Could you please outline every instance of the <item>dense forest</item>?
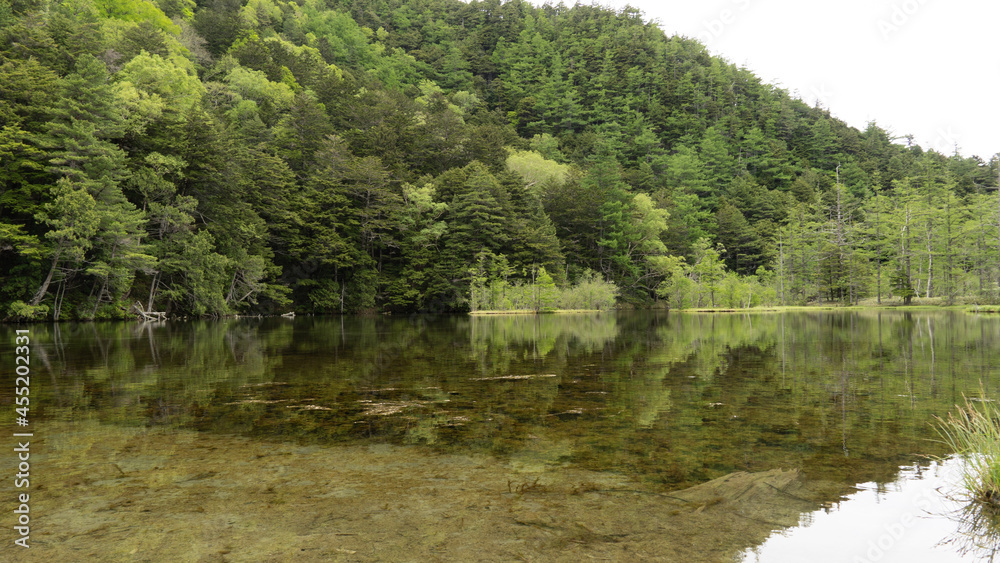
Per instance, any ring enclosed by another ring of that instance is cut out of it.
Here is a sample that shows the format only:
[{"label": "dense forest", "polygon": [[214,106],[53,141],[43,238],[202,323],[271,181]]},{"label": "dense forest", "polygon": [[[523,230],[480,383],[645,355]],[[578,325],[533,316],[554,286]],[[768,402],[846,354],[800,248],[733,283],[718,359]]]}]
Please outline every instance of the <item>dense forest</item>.
[{"label": "dense forest", "polygon": [[0,319],[101,319],[135,317],[140,310],[197,316],[240,314],[441,311],[562,305],[562,293],[578,307],[607,305],[688,307],[827,302],[996,302],[1000,296],[998,160],[930,152],[871,123],[862,132],[719,57],[691,38],[669,37],[633,9],[461,0],[0,0]]}]

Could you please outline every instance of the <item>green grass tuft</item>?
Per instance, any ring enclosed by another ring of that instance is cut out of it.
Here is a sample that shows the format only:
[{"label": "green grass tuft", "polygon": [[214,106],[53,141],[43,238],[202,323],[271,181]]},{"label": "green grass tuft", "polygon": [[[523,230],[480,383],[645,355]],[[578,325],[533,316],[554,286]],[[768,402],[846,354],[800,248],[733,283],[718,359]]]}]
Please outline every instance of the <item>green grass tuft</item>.
[{"label": "green grass tuft", "polygon": [[950,412],[946,418],[936,417],[936,429],[944,442],[965,460],[963,472],[963,484],[970,496],[972,501],[1000,505],[1000,408],[982,393],[983,399],[965,397],[965,406],[957,406],[957,412]]}]

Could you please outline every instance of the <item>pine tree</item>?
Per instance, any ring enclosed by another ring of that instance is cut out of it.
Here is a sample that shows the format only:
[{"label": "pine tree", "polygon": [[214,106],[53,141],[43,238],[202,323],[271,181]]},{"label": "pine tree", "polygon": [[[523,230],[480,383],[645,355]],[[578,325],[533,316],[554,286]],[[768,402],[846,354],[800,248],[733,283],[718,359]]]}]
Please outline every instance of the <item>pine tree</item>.
[{"label": "pine tree", "polygon": [[[53,201],[45,206],[37,218],[52,228],[45,235],[52,245],[48,252],[51,262],[47,275],[28,304],[33,307],[38,306],[46,295],[61,262],[65,262],[71,265],[79,264],[84,260],[85,254],[93,245],[93,238],[99,228],[101,219],[97,209],[97,203],[86,187],[78,185],[68,178],[60,178],[53,190]],[[71,270],[63,273],[63,279],[70,274]]]},{"label": "pine tree", "polygon": [[717,227],[717,241],[726,248],[725,259],[726,264],[730,269],[740,273],[752,273],[765,264],[766,259],[764,251],[764,246],[757,233],[751,226],[740,210],[727,201],[720,206],[715,216]]}]

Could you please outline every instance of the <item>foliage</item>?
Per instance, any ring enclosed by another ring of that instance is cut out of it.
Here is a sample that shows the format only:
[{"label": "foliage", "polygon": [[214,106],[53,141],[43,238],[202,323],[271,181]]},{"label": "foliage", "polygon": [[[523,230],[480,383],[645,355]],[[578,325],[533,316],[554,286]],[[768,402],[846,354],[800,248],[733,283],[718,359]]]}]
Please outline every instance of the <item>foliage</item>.
[{"label": "foliage", "polygon": [[545,158],[540,153],[533,151],[524,151],[512,150],[506,161],[508,169],[520,175],[524,180],[528,188],[540,195],[547,184],[563,184],[567,179],[570,172],[570,167]]},{"label": "foliage", "polygon": [[[369,2],[358,0],[62,1],[14,3],[0,13],[0,306],[14,317],[122,317],[133,304],[178,315],[222,315],[242,312],[454,311],[482,307],[608,307],[612,301],[642,307],[663,299],[673,308],[876,301],[884,297],[916,302],[1000,303],[1000,231],[996,190],[1000,158],[949,156],[898,143],[873,122],[861,132],[707,51],[693,39],[667,36],[637,12],[586,5],[537,7],[521,2]],[[491,270],[502,255],[511,273],[499,277]]]},{"label": "foliage", "polygon": [[557,287],[553,277],[541,266],[529,272],[518,272],[510,266],[506,256],[482,252],[477,257],[476,266],[469,270],[470,282],[469,306],[471,311],[526,311],[544,312],[559,309],[581,310],[610,309],[615,305],[618,289],[614,284],[603,280],[592,271],[585,271],[575,283],[565,287]]}]

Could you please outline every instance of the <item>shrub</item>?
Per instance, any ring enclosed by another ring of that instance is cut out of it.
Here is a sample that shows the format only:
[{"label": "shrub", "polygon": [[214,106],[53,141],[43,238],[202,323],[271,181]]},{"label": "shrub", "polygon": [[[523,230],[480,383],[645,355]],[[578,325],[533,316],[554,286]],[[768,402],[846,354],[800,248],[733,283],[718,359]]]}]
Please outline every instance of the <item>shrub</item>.
[{"label": "shrub", "polygon": [[39,320],[45,317],[49,310],[49,306],[44,304],[33,306],[20,301],[15,301],[9,306],[7,319],[12,320]]}]

